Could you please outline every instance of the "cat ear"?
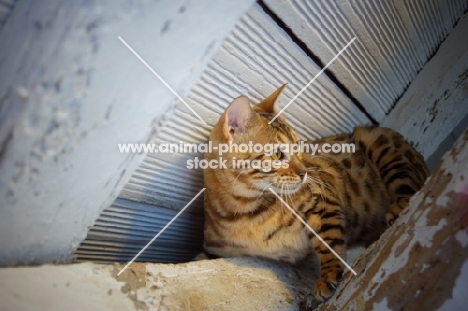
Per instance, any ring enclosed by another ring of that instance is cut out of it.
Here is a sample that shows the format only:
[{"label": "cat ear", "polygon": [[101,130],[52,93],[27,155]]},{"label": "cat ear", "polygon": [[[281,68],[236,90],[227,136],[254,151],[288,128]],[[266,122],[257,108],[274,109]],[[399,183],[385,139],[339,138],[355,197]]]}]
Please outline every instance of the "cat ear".
[{"label": "cat ear", "polygon": [[223,126],[223,132],[225,136],[229,141],[233,140],[233,134],[240,133],[244,131],[247,121],[251,118],[252,111],[249,100],[246,96],[240,96],[231,103],[226,110],[225,114],[225,118]]},{"label": "cat ear", "polygon": [[267,113],[276,113],[275,106],[275,104],[279,96],[284,88],[287,84],[284,84],[280,87],[269,96],[256,106],[260,111]]}]

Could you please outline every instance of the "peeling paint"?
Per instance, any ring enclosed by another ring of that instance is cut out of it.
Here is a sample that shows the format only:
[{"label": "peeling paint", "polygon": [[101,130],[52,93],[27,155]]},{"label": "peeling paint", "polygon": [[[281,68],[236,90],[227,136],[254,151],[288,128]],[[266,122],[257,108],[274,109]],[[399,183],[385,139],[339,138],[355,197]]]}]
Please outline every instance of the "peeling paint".
[{"label": "peeling paint", "polygon": [[437,310],[441,311],[464,310],[468,310],[468,300],[466,299],[466,295],[468,292],[468,262],[465,262],[458,277],[457,278],[455,283],[455,287],[453,289],[452,296],[444,302],[444,304]]},{"label": "peeling paint", "polygon": [[[400,216],[392,227],[387,230],[377,242],[372,245],[354,262],[353,267],[359,274],[355,277],[345,273],[345,279],[337,290],[337,294],[326,303],[320,306],[320,310],[354,310],[349,306],[356,306],[359,302],[364,310],[380,308],[395,310],[433,310],[440,307],[445,311],[444,302],[452,297],[457,301],[466,301],[466,290],[468,279],[465,275],[468,258],[468,235],[466,231],[468,227],[468,211],[466,207],[466,196],[453,189],[465,189],[455,182],[465,172],[468,161],[468,130],[459,139],[451,152],[444,157],[444,164],[439,167],[426,182],[424,186],[410,201],[410,205]],[[437,200],[441,195],[445,198],[441,206]]]},{"label": "peeling paint", "polygon": [[[436,54],[429,60],[415,77],[403,95],[398,101],[394,110],[381,120],[381,125],[396,129],[410,141],[416,142],[417,150],[427,159],[435,152],[441,143],[467,115],[468,93],[466,74],[468,67],[468,42],[464,39],[468,25],[468,15],[461,15],[457,25],[446,39],[440,46]],[[460,12],[466,13],[466,9]]]},{"label": "peeling paint", "polygon": [[463,248],[467,247],[468,245],[468,234],[465,227],[465,229],[463,230],[458,231],[456,235],[455,236],[456,240],[460,243]]},{"label": "peeling paint", "polygon": [[384,298],[382,301],[373,303],[372,308],[372,310],[391,310],[388,306],[387,298]]}]

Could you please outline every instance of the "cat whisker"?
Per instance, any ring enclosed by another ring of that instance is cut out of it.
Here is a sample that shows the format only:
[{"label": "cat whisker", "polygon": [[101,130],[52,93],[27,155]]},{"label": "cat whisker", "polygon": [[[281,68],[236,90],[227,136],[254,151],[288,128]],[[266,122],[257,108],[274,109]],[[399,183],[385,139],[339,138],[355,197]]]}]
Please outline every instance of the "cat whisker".
[{"label": "cat whisker", "polygon": [[[290,202],[290,207],[297,212],[293,199],[294,193],[290,193],[292,192],[290,190],[288,195],[290,198],[291,204]],[[289,185],[288,188],[290,188]]]},{"label": "cat whisker", "polygon": [[254,183],[251,183],[249,189],[248,188],[249,191],[253,189],[254,187],[257,191],[258,190],[257,186],[256,188]]},{"label": "cat whisker", "polygon": [[317,189],[321,191],[319,192],[323,192],[324,190],[324,188],[330,191],[331,192],[333,192],[333,190],[329,188],[326,184],[324,184],[318,180],[310,179],[310,181],[316,188]]},{"label": "cat whisker", "polygon": [[328,162],[330,162],[330,158],[324,156],[318,155],[313,155],[314,158],[320,158],[326,160]]},{"label": "cat whisker", "polygon": [[268,185],[264,187],[262,191],[257,197],[254,204],[255,206],[258,200],[263,194],[266,190],[266,189],[270,187],[273,183],[269,183]]},{"label": "cat whisker", "polygon": [[[276,206],[280,206],[279,207],[281,211],[281,215],[283,218],[283,222],[284,220],[284,216],[283,205],[280,201],[278,204],[278,196],[276,196]],[[283,192],[283,186],[284,185],[280,184],[276,186],[279,187],[277,188],[281,187],[280,190],[280,191],[279,195],[281,196]]]},{"label": "cat whisker", "polygon": [[241,175],[247,173],[243,171],[241,171],[234,180],[229,183],[235,183],[239,177]]},{"label": "cat whisker", "polygon": [[[284,215],[285,215],[284,211],[284,207],[281,201],[280,203],[279,203],[282,215],[283,220],[284,222]],[[280,196],[282,196],[284,191],[284,183],[280,183],[281,189],[280,187],[281,192],[280,190]],[[278,201],[278,198],[277,199]]]},{"label": "cat whisker", "polygon": [[324,200],[323,191],[323,187],[321,182],[320,181],[315,179],[312,177],[308,177],[308,181],[310,181],[309,183],[315,187],[319,192],[320,195],[322,199],[323,202]]},{"label": "cat whisker", "polygon": [[308,182],[310,181],[306,180],[306,184],[308,188],[309,188],[312,193],[313,191],[312,186],[316,186],[312,184],[314,183]]},{"label": "cat whisker", "polygon": [[[331,192],[333,195],[338,196],[337,191],[325,183],[318,181],[320,180],[315,180],[314,183],[318,186],[319,186],[321,191],[320,192],[321,197],[324,202],[324,197],[323,193],[325,193],[327,197],[328,196],[329,196]],[[330,193],[326,194],[326,191],[323,190],[327,189]]]},{"label": "cat whisker", "polygon": [[232,191],[235,191],[236,182],[240,175],[244,174],[246,172],[241,171],[236,177],[236,178],[228,182],[233,185],[231,185]]},{"label": "cat whisker", "polygon": [[314,167],[310,167],[312,168],[308,168],[305,170],[312,172],[323,172],[332,174],[333,172],[327,169],[320,168]]},{"label": "cat whisker", "polygon": [[287,195],[291,203],[291,207],[292,206],[294,205],[293,200],[293,194],[291,192],[291,187],[288,185],[287,184],[288,191]]},{"label": "cat whisker", "polygon": [[317,179],[311,176],[308,176],[308,180],[309,180],[322,187],[323,187],[327,188],[330,192],[335,193],[335,189],[333,189],[329,186],[321,181],[320,179]]},{"label": "cat whisker", "polygon": [[[320,189],[316,184],[314,181],[310,180],[308,179],[310,178],[307,178],[307,182],[306,183],[309,188],[312,191],[310,192],[314,192],[314,190],[315,189],[318,189],[320,192]],[[313,190],[312,186],[313,187],[315,188]]]}]

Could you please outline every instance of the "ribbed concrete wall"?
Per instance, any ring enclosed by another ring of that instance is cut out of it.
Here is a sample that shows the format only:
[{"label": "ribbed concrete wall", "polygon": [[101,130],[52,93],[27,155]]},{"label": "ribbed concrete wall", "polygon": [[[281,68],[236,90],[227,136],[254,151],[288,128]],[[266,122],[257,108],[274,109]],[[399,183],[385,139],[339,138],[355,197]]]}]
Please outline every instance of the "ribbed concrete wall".
[{"label": "ribbed concrete wall", "polygon": [[376,120],[380,121],[390,110],[419,71],[451,31],[460,17],[468,9],[468,1],[464,0],[445,1],[441,0],[418,0],[406,1],[384,0],[317,1],[299,0],[283,1],[265,0],[266,4],[279,16],[319,59],[326,64],[337,52],[343,46],[353,37],[358,37],[351,50],[329,67],[331,71]]}]

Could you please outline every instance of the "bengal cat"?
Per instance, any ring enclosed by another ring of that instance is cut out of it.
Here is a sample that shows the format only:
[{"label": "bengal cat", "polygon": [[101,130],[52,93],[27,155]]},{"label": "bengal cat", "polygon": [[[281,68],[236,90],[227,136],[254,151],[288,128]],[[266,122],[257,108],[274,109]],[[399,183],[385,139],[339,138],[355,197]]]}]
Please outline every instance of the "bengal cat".
[{"label": "bengal cat", "polygon": [[[257,152],[243,153],[236,149],[221,156],[226,162],[227,169],[204,169],[204,182],[206,189],[204,196],[205,215],[204,248],[207,254],[223,257],[232,257],[246,255],[266,257],[276,260],[294,262],[308,255],[313,248],[320,262],[320,277],[314,285],[314,294],[320,300],[325,300],[332,295],[342,275],[344,267],[341,261],[285,207],[269,189],[273,190],[306,221],[335,252],[345,259],[346,247],[359,245],[368,246],[377,239],[407,205],[410,197],[421,188],[429,173],[422,156],[406,142],[402,136],[388,128],[359,126],[352,133],[333,136],[316,142],[321,145],[332,142],[355,143],[355,153],[327,153],[313,154],[287,152],[278,148],[271,153]],[[214,147],[213,152],[205,154],[205,159],[219,161],[219,153],[215,148],[227,143],[246,144],[252,142],[262,144],[295,144],[299,138],[282,116],[268,124],[276,114],[274,104],[284,86],[252,108],[246,96],[237,97],[227,108],[212,131],[210,137]],[[287,161],[288,165],[266,171],[262,169],[232,166],[234,160],[278,160]]]}]

